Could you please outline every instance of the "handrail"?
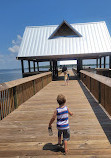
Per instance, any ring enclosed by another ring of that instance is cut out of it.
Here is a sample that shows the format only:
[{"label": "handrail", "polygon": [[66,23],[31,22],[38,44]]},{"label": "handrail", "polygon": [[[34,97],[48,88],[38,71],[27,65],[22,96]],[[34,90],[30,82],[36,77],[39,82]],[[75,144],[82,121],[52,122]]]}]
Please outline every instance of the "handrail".
[{"label": "handrail", "polygon": [[29,77],[24,78],[0,84],[0,106],[1,116],[1,120],[5,117],[20,105],[24,102],[30,98],[44,87],[49,83],[52,81],[52,73],[50,72],[46,72],[48,73],[44,73],[36,75]]},{"label": "handrail", "polygon": [[110,77],[111,79],[111,69],[107,68],[95,68],[97,74],[102,75],[108,77]]},{"label": "handrail", "polygon": [[15,80],[7,82],[1,83],[0,86],[0,91],[5,90],[9,88],[11,88],[19,85],[30,81],[33,80],[38,79],[36,78],[40,78],[47,75],[52,74],[51,72],[46,72],[44,73],[35,75],[28,77]]},{"label": "handrail", "polygon": [[111,78],[110,78],[103,76],[102,76],[98,74],[94,74],[94,73],[83,70],[81,70],[80,73],[82,73],[96,80],[97,80],[102,83],[110,87],[111,87]]},{"label": "handrail", "polygon": [[105,108],[107,112],[111,115],[111,98],[110,100],[111,94],[111,78],[106,77],[101,75],[95,74],[91,72],[88,72],[84,70],[81,70],[80,73],[80,78],[81,80],[86,86],[94,96],[101,105]]},{"label": "handrail", "polygon": [[77,69],[76,68],[72,68],[73,73],[76,75],[77,75]]}]

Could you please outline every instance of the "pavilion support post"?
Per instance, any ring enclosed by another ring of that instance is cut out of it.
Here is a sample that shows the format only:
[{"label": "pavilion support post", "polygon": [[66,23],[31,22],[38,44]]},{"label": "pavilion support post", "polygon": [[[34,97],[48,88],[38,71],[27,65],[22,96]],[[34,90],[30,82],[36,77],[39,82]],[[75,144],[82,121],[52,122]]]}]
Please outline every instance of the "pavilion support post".
[{"label": "pavilion support post", "polygon": [[101,56],[100,58],[100,69],[101,67]]},{"label": "pavilion support post", "polygon": [[98,57],[96,60],[96,68],[98,68]]},{"label": "pavilion support post", "polygon": [[34,71],[35,73],[35,61],[33,61],[33,65]]},{"label": "pavilion support post", "polygon": [[30,61],[28,59],[28,66],[29,72],[31,72]]},{"label": "pavilion support post", "polygon": [[77,60],[77,73],[80,78],[80,71],[82,68],[82,59],[80,58],[78,59]]},{"label": "pavilion support post", "polygon": [[104,56],[104,68],[106,68],[106,56]]},{"label": "pavilion support post", "polygon": [[109,69],[111,69],[111,56],[109,56]]},{"label": "pavilion support post", "polygon": [[24,64],[23,60],[21,60],[21,64],[22,70],[22,75],[23,77],[24,69]]},{"label": "pavilion support post", "polygon": [[37,62],[37,67],[39,73],[39,62]]},{"label": "pavilion support post", "polygon": [[52,73],[52,61],[50,61],[50,70]]},{"label": "pavilion support post", "polygon": [[58,70],[57,65],[57,61],[54,60],[53,63],[53,74],[52,72],[53,76],[53,80],[57,78],[55,77],[58,77]]},{"label": "pavilion support post", "polygon": [[58,71],[57,60],[56,63],[56,77],[58,77]]},{"label": "pavilion support post", "polygon": [[53,80],[55,77],[55,71],[54,67],[55,69],[54,65],[54,61],[53,60],[53,64],[52,75]]}]

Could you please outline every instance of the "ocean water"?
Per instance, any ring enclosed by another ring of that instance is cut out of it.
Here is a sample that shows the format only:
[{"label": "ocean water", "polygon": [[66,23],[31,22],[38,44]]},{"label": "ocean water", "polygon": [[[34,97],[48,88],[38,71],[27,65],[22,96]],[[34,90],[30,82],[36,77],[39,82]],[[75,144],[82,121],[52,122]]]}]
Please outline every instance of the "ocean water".
[{"label": "ocean water", "polygon": [[3,70],[0,70],[0,83],[6,82],[18,79],[22,78],[22,71],[19,69],[7,69]]},{"label": "ocean water", "polygon": [[[22,78],[22,70],[20,69],[1,69],[0,72],[0,83],[2,83],[14,80]],[[40,71],[48,71],[48,68],[40,68]],[[90,67],[92,68],[96,68],[96,67],[95,63],[94,65],[91,65]],[[87,64],[87,66],[84,67],[83,65],[83,68],[87,67],[85,68],[89,67]],[[106,67],[107,68],[110,66],[107,64]],[[29,69],[25,69],[25,72],[29,71],[27,70]],[[33,69],[32,70],[33,72]]]},{"label": "ocean water", "polygon": [[[14,80],[22,78],[22,70],[20,69],[1,69],[0,72],[0,83],[8,82]],[[48,68],[41,68],[38,70],[43,71],[48,71]],[[26,70],[25,68],[25,72],[28,72],[27,68]],[[33,73],[33,68],[32,71]]]}]

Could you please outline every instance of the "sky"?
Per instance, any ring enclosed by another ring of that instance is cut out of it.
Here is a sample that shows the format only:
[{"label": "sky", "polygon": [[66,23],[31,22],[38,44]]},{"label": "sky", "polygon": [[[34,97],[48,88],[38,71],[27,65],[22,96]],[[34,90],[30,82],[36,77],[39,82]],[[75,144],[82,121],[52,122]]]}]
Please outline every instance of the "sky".
[{"label": "sky", "polygon": [[33,26],[52,25],[58,25],[64,20],[71,24],[74,23],[96,22],[101,21],[105,21],[107,25],[109,31],[111,36],[111,0],[0,0],[0,69],[12,69],[21,68],[21,64],[19,60],[18,62],[16,59],[25,28],[27,26]]}]

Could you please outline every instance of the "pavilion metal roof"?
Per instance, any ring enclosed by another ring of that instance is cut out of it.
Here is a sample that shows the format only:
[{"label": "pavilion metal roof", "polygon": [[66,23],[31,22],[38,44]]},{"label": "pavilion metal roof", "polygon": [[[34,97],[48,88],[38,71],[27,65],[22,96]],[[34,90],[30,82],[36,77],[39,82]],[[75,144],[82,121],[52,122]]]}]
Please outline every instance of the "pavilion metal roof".
[{"label": "pavilion metal roof", "polygon": [[[68,57],[71,58],[75,59],[79,57],[85,57],[87,58],[94,57],[111,54],[111,38],[105,22],[106,21],[98,22],[83,23],[77,24],[69,24],[65,21],[63,21],[61,25],[43,26],[29,26],[25,28],[25,30],[20,48],[18,55],[18,59],[26,58],[30,58],[35,59],[33,58],[39,59],[43,59],[56,58],[60,59]],[[61,36],[57,36],[58,34],[57,30],[61,31],[61,26],[65,23],[69,29],[71,29],[80,36],[67,36],[69,35]],[[56,35],[55,39],[54,37],[55,33]],[[53,38],[49,38],[52,37],[53,35]]]}]

